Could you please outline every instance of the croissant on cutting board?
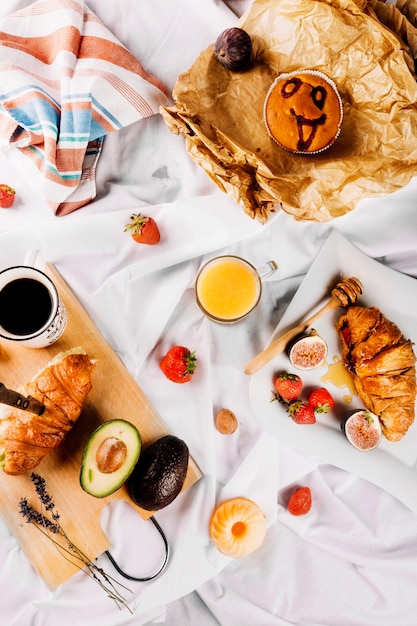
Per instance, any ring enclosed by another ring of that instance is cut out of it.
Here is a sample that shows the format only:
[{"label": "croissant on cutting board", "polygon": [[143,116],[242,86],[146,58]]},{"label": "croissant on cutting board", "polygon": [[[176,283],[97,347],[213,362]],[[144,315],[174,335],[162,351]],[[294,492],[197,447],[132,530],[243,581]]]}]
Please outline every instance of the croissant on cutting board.
[{"label": "croissant on cutting board", "polygon": [[34,469],[49,451],[60,445],[79,417],[84,402],[92,386],[91,375],[94,363],[81,348],[75,348],[59,354],[40,372],[29,382],[18,390],[21,394],[33,397],[44,405],[45,409],[41,416],[20,409],[7,407],[0,415],[0,436],[1,464],[5,474],[16,475]]},{"label": "croissant on cutting board", "polygon": [[377,307],[350,306],[335,324],[341,341],[343,363],[352,376],[359,396],[365,407],[379,417],[383,434],[389,441],[398,441],[404,436],[415,419],[416,379],[415,356],[413,350],[412,342],[404,337],[400,329],[383,315]]}]

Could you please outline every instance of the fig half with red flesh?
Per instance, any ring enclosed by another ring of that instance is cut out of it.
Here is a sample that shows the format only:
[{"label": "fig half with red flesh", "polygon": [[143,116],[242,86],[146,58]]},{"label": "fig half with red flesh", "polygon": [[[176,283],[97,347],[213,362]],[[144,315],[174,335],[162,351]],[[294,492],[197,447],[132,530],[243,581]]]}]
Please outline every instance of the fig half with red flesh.
[{"label": "fig half with red flesh", "polygon": [[381,426],[378,416],[366,409],[361,410],[356,410],[351,412],[345,416],[341,423],[341,427],[348,440],[357,450],[364,451],[372,450],[378,446],[381,440],[382,435]]},{"label": "fig half with red flesh", "polygon": [[325,362],[327,355],[327,345],[323,338],[319,336],[313,328],[309,333],[298,337],[291,343],[288,350],[288,354],[291,364],[296,368],[302,370],[308,370],[313,369],[321,365]]}]

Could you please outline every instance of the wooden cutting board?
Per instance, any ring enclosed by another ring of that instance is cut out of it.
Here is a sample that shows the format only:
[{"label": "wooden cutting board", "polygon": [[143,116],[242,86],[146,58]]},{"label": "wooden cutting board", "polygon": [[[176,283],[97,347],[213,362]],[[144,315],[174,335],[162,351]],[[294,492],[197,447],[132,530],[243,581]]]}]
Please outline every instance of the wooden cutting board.
[{"label": "wooden cutting board", "polygon": [[[111,546],[100,525],[100,516],[104,507],[111,501],[124,500],[130,503],[144,519],[148,519],[152,513],[142,510],[132,502],[124,485],[108,498],[98,499],[85,493],[79,485],[80,465],[84,446],[89,436],[100,423],[117,417],[130,421],[139,429],[143,446],[170,432],[154,408],[119,358],[103,337],[75,296],[53,265],[47,264],[45,271],[53,280],[68,311],[68,324],[61,338],[50,347],[39,349],[24,348],[16,342],[0,341],[0,380],[7,388],[14,389],[28,381],[58,353],[80,345],[96,363],[92,376],[93,385],[85,403],[80,417],[62,445],[45,457],[35,471],[46,479],[47,489],[53,500],[60,515],[60,522],[71,541],[93,560]],[[27,497],[30,505],[39,510],[39,503],[29,473],[19,476],[9,476],[0,471],[0,513],[34,567],[50,589],[54,589],[78,571],[78,567],[68,561],[53,544],[34,524],[28,524],[19,514],[19,502],[22,497]],[[190,455],[188,471],[183,490],[195,483],[201,476],[200,470]]]}]

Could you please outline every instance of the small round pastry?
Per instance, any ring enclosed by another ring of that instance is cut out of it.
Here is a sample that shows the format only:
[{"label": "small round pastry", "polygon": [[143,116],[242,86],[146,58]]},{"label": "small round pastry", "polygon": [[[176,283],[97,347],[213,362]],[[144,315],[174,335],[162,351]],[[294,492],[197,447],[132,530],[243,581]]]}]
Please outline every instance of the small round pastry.
[{"label": "small round pastry", "polygon": [[253,552],[260,547],[265,537],[266,531],[266,517],[256,503],[248,499],[241,497],[237,497],[222,502],[214,511],[210,521],[209,530],[209,536],[219,551],[228,556],[233,557],[243,557]]},{"label": "small round pastry", "polygon": [[280,74],[275,80],[268,91],[264,104],[264,121],[270,137],[283,148],[293,153],[300,154],[315,154],[329,148],[340,134],[343,115],[343,107],[341,97],[333,80],[323,73],[315,70],[300,70],[302,71]]}]

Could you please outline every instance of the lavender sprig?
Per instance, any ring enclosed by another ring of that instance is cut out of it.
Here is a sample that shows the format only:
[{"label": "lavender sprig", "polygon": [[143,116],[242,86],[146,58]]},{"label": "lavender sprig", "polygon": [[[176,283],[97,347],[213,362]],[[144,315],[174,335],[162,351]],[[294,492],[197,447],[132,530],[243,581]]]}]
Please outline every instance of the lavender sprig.
[{"label": "lavender sprig", "polygon": [[[44,478],[36,473],[32,473],[31,478],[43,510],[49,512],[51,519],[42,512],[39,512],[30,505],[26,497],[20,499],[19,504],[19,508],[21,515],[25,518],[27,523],[34,523],[54,544],[63,556],[78,567],[97,582],[106,592],[109,598],[113,599],[119,607],[123,604],[132,614],[132,611],[124,598],[117,590],[118,586],[130,592],[129,589],[106,573],[103,569],[96,566],[69,538],[59,522],[60,516],[55,507],[54,501],[46,489],[46,482]],[[60,535],[66,540],[67,548],[64,547],[50,535]]]},{"label": "lavender sprig", "polygon": [[45,516],[34,509],[29,505],[26,497],[21,499],[19,503],[19,507],[21,515],[25,518],[27,523],[31,523],[34,522],[42,526],[49,531],[55,534],[60,533],[60,528],[59,524],[55,523],[50,520]]},{"label": "lavender sprig", "polygon": [[[54,509],[55,505],[51,497],[46,490],[46,482],[44,478],[37,474],[33,473],[32,472],[31,477],[32,481],[35,487],[36,492],[38,495],[41,502],[44,506],[45,510],[49,511]],[[59,520],[59,514],[57,518]]]}]

